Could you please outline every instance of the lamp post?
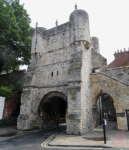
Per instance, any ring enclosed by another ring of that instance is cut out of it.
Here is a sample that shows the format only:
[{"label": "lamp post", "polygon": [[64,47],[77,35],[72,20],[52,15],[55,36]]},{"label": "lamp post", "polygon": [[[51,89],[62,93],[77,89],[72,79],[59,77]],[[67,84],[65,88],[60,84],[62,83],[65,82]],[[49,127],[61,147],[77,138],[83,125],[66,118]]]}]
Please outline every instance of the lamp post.
[{"label": "lamp post", "polygon": [[100,126],[101,124],[101,111],[100,102],[101,98],[99,96],[99,107],[100,119]]},{"label": "lamp post", "polygon": [[104,140],[104,144],[106,144],[106,136],[105,123],[104,116],[103,103],[104,103],[103,94],[102,90],[99,92],[101,93],[101,97],[102,109],[102,116],[103,124],[103,128]]}]

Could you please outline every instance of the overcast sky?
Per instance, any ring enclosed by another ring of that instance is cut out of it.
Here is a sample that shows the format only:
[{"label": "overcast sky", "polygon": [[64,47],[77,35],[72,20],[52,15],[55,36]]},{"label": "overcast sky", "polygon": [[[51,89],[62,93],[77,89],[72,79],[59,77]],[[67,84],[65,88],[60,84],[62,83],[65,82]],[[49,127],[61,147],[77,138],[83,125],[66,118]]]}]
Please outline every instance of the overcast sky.
[{"label": "overcast sky", "polygon": [[99,38],[100,49],[100,53],[107,59],[108,64],[114,60],[114,55],[113,55],[115,51],[125,48],[128,50],[129,44],[129,0],[20,0],[20,4],[25,4],[24,7],[27,11],[30,16],[32,22],[30,26],[35,27],[35,24],[38,20],[38,27],[44,27],[48,29],[55,27],[56,18],[58,21],[58,25],[62,24],[68,21],[69,21],[69,17],[70,15],[74,10],[75,3],[77,4],[78,8],[78,9],[82,9],[86,11],[89,15],[90,29],[90,36],[94,36]]}]

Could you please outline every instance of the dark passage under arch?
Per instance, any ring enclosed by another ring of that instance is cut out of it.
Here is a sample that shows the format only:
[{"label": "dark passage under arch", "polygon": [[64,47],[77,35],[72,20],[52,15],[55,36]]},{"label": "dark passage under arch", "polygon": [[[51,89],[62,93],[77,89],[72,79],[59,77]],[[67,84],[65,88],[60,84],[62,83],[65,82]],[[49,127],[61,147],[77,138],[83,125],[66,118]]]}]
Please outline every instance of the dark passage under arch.
[{"label": "dark passage under arch", "polygon": [[[110,113],[108,112],[110,111],[112,115],[112,116],[110,119],[108,116],[108,121],[114,121],[112,122],[117,121],[116,116],[116,109],[114,107],[114,103],[113,99],[109,94],[105,93],[103,93],[104,98],[103,105],[104,112]],[[95,115],[97,119],[96,118],[97,122],[96,120],[96,126],[94,127],[96,127],[101,124],[102,124],[102,109],[101,98],[100,93],[96,98],[97,110],[95,114]]]},{"label": "dark passage under arch", "polygon": [[59,121],[59,123],[66,123],[66,119],[67,107],[67,103],[66,98],[62,93],[58,92],[51,92],[44,96],[44,97],[41,102],[38,110],[39,116],[41,120],[42,128],[54,128],[52,127],[56,126],[57,121]]}]

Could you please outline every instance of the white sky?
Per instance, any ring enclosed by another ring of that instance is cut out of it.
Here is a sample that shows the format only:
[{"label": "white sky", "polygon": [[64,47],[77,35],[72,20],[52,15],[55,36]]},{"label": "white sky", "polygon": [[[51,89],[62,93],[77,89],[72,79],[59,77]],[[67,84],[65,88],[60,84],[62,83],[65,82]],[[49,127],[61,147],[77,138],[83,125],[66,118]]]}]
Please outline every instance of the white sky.
[{"label": "white sky", "polygon": [[128,49],[129,45],[129,41],[128,43],[129,37],[129,0],[20,0],[20,4],[25,4],[24,7],[27,11],[32,21],[31,26],[35,28],[35,24],[38,20],[38,27],[44,27],[48,29],[55,27],[56,18],[58,21],[58,25],[62,24],[68,21],[69,21],[69,17],[70,15],[74,10],[75,3],[77,4],[78,8],[78,9],[82,9],[86,11],[89,15],[90,29],[90,36],[94,36],[99,38],[100,49],[100,53],[107,59],[108,64],[115,59],[113,55],[116,50],[125,48]]}]

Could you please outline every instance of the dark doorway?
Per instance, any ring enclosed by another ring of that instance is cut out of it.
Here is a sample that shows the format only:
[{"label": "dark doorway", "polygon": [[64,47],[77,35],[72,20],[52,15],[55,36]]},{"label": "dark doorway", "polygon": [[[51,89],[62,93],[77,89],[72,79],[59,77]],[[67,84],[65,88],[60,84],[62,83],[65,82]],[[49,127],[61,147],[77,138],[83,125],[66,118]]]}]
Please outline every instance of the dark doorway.
[{"label": "dark doorway", "polygon": [[[114,107],[114,103],[113,99],[109,94],[103,93],[104,97],[104,105],[103,103],[104,112],[108,112],[107,113],[110,111],[112,115],[112,119],[108,118],[108,121],[116,121],[116,109]],[[99,121],[100,119],[99,124],[102,124],[102,107],[100,94],[97,99],[97,103],[98,111],[99,112],[98,115],[98,119]]]},{"label": "dark doorway", "polygon": [[111,96],[107,94],[104,94],[104,112],[107,112],[108,114],[109,110],[112,114],[112,120],[115,121],[116,121],[116,109],[114,107],[113,100]]},{"label": "dark doorway", "polygon": [[67,107],[67,102],[62,98],[57,96],[53,96],[53,97],[47,99],[42,103],[40,114],[42,121],[42,128],[50,128],[54,126],[56,126],[57,121],[60,123],[58,124],[62,123],[66,123],[66,119]]}]

